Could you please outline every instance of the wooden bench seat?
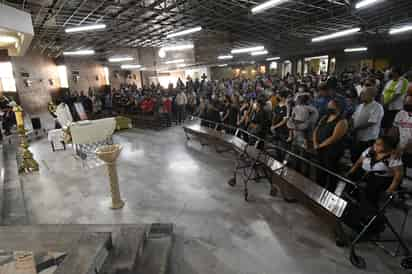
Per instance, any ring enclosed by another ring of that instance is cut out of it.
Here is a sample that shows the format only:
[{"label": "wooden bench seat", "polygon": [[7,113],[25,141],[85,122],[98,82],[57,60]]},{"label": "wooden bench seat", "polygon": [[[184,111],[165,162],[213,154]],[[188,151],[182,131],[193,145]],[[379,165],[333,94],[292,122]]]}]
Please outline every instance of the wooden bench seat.
[{"label": "wooden bench seat", "polygon": [[258,149],[254,145],[250,145],[242,139],[236,136],[224,134],[212,128],[202,126],[198,123],[182,127],[186,133],[212,143],[219,142],[226,145],[231,145],[233,150],[239,153],[244,153],[248,160],[259,164],[272,173],[270,179],[271,185],[277,185],[281,190],[282,196],[287,200],[293,200],[287,196],[292,195],[300,201],[306,204],[310,204],[312,208],[317,208],[316,212],[320,213],[319,209],[331,217],[338,219],[342,217],[348,203],[342,198],[329,191],[298,172],[288,167],[286,162],[282,163],[273,156],[263,150]]}]

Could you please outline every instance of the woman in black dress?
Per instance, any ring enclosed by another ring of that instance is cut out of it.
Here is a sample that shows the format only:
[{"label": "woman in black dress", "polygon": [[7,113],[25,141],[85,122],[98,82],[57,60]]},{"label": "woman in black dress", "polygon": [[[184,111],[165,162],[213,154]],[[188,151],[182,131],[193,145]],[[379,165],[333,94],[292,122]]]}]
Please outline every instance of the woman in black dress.
[{"label": "woman in black dress", "polygon": [[[327,114],[319,122],[313,134],[313,146],[317,153],[320,165],[333,172],[338,172],[339,162],[344,153],[344,138],[348,130],[348,121],[342,116],[343,109],[338,100],[333,99],[328,103]],[[332,179],[328,175],[321,172],[319,179],[319,184],[333,191],[336,184],[336,178]]]}]

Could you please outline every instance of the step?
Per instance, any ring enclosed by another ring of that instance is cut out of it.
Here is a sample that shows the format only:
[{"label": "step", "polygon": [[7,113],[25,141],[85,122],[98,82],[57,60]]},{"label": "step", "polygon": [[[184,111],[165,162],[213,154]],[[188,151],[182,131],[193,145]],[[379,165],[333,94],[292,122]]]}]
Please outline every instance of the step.
[{"label": "step", "polygon": [[146,234],[146,229],[139,227],[130,227],[122,226],[112,230],[112,247],[108,259],[102,268],[102,274],[116,274],[125,273],[129,274],[138,266],[141,257],[143,253],[144,245]]},{"label": "step", "polygon": [[4,196],[4,191],[5,173],[5,164],[3,154],[3,146],[0,142],[0,225],[3,224],[3,214]]},{"label": "step", "polygon": [[43,254],[46,252],[63,252],[65,256],[64,260],[59,264],[54,274],[112,274],[133,273],[133,269],[137,268],[149,226],[144,224],[116,225],[76,225],[72,224],[66,225],[42,225],[4,226],[0,226],[0,235],[1,249],[7,251],[14,251],[18,250],[31,251],[37,254]]},{"label": "step", "polygon": [[17,147],[14,145],[3,145],[3,154],[4,171],[3,198],[2,213],[2,225],[17,225],[28,224],[28,219],[27,210],[24,198],[24,195],[20,178],[18,171],[17,156]]},{"label": "step", "polygon": [[138,267],[133,273],[136,274],[163,274],[168,273],[169,263],[171,252],[173,245],[173,224],[153,224],[147,237],[142,257],[141,262]]}]

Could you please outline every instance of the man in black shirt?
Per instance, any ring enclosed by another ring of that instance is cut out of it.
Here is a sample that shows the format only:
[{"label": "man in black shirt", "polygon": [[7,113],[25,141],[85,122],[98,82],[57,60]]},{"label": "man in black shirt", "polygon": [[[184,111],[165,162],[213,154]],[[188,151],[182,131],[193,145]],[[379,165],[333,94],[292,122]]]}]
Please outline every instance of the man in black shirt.
[{"label": "man in black shirt", "polygon": [[279,101],[274,110],[274,114],[272,124],[271,130],[276,140],[281,140],[285,141],[288,137],[288,127],[287,129],[288,112],[287,99],[289,95],[289,93],[285,91],[283,91],[279,93]]},{"label": "man in black shirt", "polygon": [[257,100],[255,112],[252,115],[251,123],[249,127],[249,131],[253,134],[263,139],[265,139],[270,130],[272,116],[270,112],[265,110],[264,108],[266,103],[266,99],[262,94]]}]

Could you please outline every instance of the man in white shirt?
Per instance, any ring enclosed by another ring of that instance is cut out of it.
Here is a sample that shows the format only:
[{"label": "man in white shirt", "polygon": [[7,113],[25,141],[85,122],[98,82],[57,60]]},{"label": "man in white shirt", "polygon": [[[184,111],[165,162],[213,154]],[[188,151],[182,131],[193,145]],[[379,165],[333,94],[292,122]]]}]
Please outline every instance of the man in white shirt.
[{"label": "man in white shirt", "polygon": [[187,96],[186,95],[183,89],[182,88],[178,94],[177,94],[176,98],[177,116],[177,123],[179,124],[185,121],[185,108],[188,102]]},{"label": "man in white shirt", "polygon": [[381,124],[384,114],[384,110],[381,104],[375,101],[377,91],[375,87],[367,87],[362,90],[360,98],[362,102],[356,109],[352,117],[353,124],[353,128],[355,135],[355,139],[352,145],[351,150],[351,159],[354,164],[361,155],[363,151],[372,146],[375,141],[379,136]]},{"label": "man in white shirt", "polygon": [[408,84],[408,80],[401,76],[402,74],[400,68],[393,68],[391,72],[391,80],[387,82],[383,91],[383,102],[385,110],[385,115],[382,127],[386,130],[392,128],[393,122],[396,115],[403,107],[404,98],[407,93],[409,82]]}]

